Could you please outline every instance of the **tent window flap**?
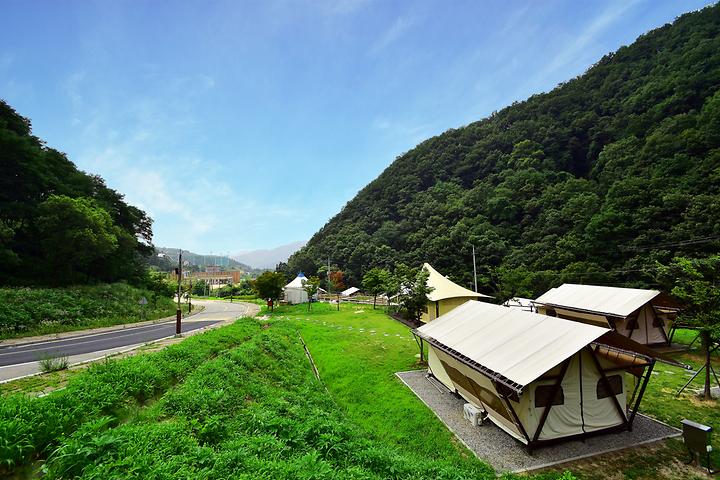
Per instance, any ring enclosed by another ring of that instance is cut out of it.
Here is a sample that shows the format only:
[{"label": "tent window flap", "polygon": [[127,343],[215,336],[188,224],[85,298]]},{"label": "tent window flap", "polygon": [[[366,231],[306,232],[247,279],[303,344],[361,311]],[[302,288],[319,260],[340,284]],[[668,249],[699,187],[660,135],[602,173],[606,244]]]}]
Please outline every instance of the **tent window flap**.
[{"label": "tent window flap", "polygon": [[597,395],[597,399],[601,399],[606,398],[612,395],[618,395],[623,393],[623,381],[621,375],[613,375],[607,376],[607,383],[610,387],[610,392],[602,378],[597,381],[596,390]]},{"label": "tent window flap", "polygon": [[536,387],[535,392],[535,407],[538,408],[546,407],[550,405],[564,405],[564,393],[562,387],[558,387],[553,399],[553,394],[555,391],[556,385],[541,385]]}]

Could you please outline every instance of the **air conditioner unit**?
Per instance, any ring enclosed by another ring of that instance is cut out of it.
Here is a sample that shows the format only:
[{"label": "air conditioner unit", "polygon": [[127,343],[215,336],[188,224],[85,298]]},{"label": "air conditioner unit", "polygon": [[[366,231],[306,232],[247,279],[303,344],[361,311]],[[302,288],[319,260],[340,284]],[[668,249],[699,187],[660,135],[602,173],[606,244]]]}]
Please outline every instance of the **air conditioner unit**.
[{"label": "air conditioner unit", "polygon": [[465,403],[463,409],[464,417],[474,426],[478,426],[482,425],[483,421],[483,410],[469,403]]}]

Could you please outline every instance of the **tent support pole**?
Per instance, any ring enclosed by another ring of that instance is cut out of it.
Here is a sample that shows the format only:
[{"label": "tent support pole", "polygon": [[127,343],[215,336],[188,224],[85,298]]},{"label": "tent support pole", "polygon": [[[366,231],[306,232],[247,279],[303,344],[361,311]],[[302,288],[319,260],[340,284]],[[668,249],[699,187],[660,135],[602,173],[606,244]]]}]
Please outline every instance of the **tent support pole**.
[{"label": "tent support pole", "polygon": [[420,361],[423,362],[424,360],[424,343],[422,337],[418,337],[413,330],[413,336],[420,350]]},{"label": "tent support pole", "polygon": [[552,394],[547,405],[545,406],[537,428],[532,439],[532,443],[537,442],[548,417],[550,411],[553,405],[554,400],[558,393],[572,358],[570,356],[563,364],[557,380],[553,387]]},{"label": "tent support pole", "polygon": [[655,360],[653,358],[647,368],[647,371],[637,398],[636,400],[628,421],[629,425],[629,430],[632,430],[633,421],[638,410],[641,401],[648,383],[653,369],[655,364]]},{"label": "tent support pole", "polygon": [[629,429],[631,425],[628,424],[627,413],[620,405],[617,399],[616,395],[612,390],[610,383],[596,355],[592,348],[587,347],[594,364],[600,375],[601,379],[619,414],[622,420],[624,425]]},{"label": "tent support pole", "polygon": [[[631,397],[628,403],[628,404],[632,405],[638,391],[642,382],[639,379],[636,383],[636,384]],[[641,379],[643,378],[642,376]]]},{"label": "tent support pole", "polygon": [[520,430],[524,437],[527,441],[528,449],[532,450],[532,443],[527,432],[524,427],[517,414],[512,406],[511,402],[507,394],[503,393],[498,389],[496,383],[495,389],[502,397],[504,401],[504,405],[507,411],[513,418],[516,425]]}]

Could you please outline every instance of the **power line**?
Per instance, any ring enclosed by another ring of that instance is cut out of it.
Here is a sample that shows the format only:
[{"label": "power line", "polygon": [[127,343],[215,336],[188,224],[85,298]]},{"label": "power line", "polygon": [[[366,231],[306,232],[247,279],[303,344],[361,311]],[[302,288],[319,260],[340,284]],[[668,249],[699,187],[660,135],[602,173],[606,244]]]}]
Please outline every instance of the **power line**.
[{"label": "power line", "polygon": [[651,245],[641,246],[619,246],[619,250],[626,250],[635,251],[655,249],[677,246],[693,245],[695,244],[710,243],[716,241],[720,241],[720,234],[715,236],[699,237],[698,238],[674,242],[659,243]]}]

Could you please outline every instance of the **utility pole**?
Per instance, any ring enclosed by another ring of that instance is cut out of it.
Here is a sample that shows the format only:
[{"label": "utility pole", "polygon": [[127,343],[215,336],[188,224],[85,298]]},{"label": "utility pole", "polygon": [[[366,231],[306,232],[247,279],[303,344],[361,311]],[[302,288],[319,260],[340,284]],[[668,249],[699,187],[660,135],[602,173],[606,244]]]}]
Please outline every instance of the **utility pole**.
[{"label": "utility pole", "polygon": [[176,335],[181,335],[181,320],[182,316],[181,303],[181,292],[182,270],[182,250],[180,250],[178,262],[178,268],[177,270],[178,274],[177,297],[176,323]]},{"label": "utility pole", "polygon": [[477,286],[477,275],[476,264],[475,249],[473,244],[472,247],[473,262],[474,276],[474,290],[477,294],[478,291]]},{"label": "utility pole", "polygon": [[188,300],[188,307],[189,313],[192,312],[192,276],[189,283]]}]

